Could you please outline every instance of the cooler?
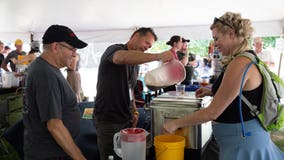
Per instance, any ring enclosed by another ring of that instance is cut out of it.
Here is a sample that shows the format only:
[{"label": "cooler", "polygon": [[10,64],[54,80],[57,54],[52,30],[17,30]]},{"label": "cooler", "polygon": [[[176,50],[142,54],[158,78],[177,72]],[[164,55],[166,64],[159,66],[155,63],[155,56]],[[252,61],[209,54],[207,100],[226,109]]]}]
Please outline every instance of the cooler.
[{"label": "cooler", "polygon": [[[171,91],[160,95],[152,100],[150,105],[152,117],[151,125],[152,141],[154,136],[162,134],[163,130],[163,125],[166,121],[176,119],[188,114],[199,110],[199,109],[207,107],[210,103],[213,97],[195,98],[195,92],[185,92],[184,98],[177,98],[175,92],[176,91]],[[207,143],[211,139],[212,129],[211,122],[207,122],[200,125],[193,126],[181,128],[176,131],[175,134],[184,136],[186,139],[186,145],[185,158],[190,158],[201,159],[201,155]]]}]

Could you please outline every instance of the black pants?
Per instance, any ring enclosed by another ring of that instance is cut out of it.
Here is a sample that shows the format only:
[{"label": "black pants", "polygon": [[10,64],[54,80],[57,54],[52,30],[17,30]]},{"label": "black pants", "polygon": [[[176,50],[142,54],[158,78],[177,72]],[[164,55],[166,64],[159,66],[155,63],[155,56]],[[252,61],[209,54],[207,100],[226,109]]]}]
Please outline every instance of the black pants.
[{"label": "black pants", "polygon": [[218,160],[219,154],[219,148],[217,143],[213,135],[212,134],[212,138],[208,144],[202,155],[202,160]]},{"label": "black pants", "polygon": [[130,121],[125,123],[114,124],[110,123],[98,122],[94,115],[94,124],[96,128],[97,132],[97,142],[100,155],[100,160],[107,160],[109,155],[113,155],[114,156],[114,160],[121,160],[121,158],[117,156],[113,149],[113,138],[114,134],[118,132],[122,129],[126,128],[130,128],[132,125]]}]

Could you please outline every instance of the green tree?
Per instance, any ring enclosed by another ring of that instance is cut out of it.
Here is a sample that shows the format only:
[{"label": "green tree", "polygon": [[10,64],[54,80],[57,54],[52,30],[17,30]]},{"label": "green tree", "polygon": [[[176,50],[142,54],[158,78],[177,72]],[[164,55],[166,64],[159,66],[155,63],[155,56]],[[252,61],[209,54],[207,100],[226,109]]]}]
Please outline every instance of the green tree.
[{"label": "green tree", "polygon": [[[194,54],[202,56],[200,57],[204,57],[208,56],[208,50],[209,44],[211,40],[209,39],[205,39],[207,40],[191,40],[188,44],[189,53],[190,52]],[[165,51],[170,49],[171,48],[168,44],[167,46],[165,41],[157,41],[157,43],[156,41],[150,50],[149,48],[149,52],[156,53]],[[275,48],[276,37],[277,38],[279,38],[279,36],[273,36],[269,37],[262,37],[264,44],[264,49],[269,48]],[[253,40],[251,40],[251,49],[253,49]]]},{"label": "green tree", "polygon": [[277,37],[275,36],[273,37],[262,37],[264,44],[264,48],[272,47],[273,49],[275,47],[276,39],[280,37],[278,35]]},{"label": "green tree", "polygon": [[[210,41],[211,40],[191,40],[189,43],[188,48],[191,53],[199,55],[203,57],[208,55],[208,48]],[[149,49],[149,52],[153,53],[157,53],[165,51],[170,49],[172,47],[168,45],[167,46],[165,41],[158,41],[153,44],[152,48]]]}]

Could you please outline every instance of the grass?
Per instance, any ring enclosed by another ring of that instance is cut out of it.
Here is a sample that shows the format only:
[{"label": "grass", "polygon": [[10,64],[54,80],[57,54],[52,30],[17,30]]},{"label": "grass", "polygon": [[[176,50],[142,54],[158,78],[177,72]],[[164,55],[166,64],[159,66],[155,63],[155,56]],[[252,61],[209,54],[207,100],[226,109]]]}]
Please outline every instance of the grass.
[{"label": "grass", "polygon": [[274,143],[284,152],[284,127],[283,129],[279,131],[271,132],[271,138]]},{"label": "grass", "polygon": [[[18,160],[20,159],[17,152],[14,149],[4,138],[1,138],[1,142],[2,140],[3,144],[0,144],[1,145],[0,148],[0,160]],[[5,148],[7,148],[8,152],[8,153],[4,150],[3,145],[4,143]]]}]

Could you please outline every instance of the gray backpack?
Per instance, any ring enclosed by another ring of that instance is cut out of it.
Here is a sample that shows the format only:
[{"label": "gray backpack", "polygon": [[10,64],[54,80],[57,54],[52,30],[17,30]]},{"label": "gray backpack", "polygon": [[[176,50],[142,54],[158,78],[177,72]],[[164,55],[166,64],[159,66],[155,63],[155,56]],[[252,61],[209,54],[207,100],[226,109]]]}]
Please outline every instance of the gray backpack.
[{"label": "gray backpack", "polygon": [[[238,56],[244,56],[248,58],[252,61],[247,67],[245,72],[243,75],[243,80],[249,67],[253,64],[255,64],[259,70],[262,76],[263,80],[263,86],[262,97],[260,109],[259,111],[256,105],[250,103],[247,99],[247,98],[243,96],[241,92],[242,88],[241,86],[240,89],[240,95],[239,95],[245,104],[250,108],[251,112],[251,114],[255,116],[256,115],[264,128],[268,131],[278,130],[282,128],[284,124],[284,105],[280,103],[280,99],[284,97],[284,83],[282,79],[274,73],[270,71],[266,64],[262,61],[255,55],[251,53],[247,52],[236,55]],[[240,85],[243,86],[243,84]]]}]

